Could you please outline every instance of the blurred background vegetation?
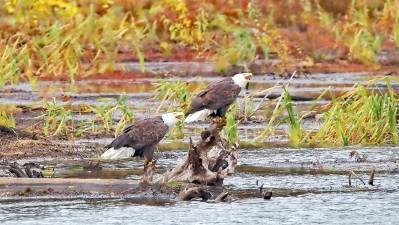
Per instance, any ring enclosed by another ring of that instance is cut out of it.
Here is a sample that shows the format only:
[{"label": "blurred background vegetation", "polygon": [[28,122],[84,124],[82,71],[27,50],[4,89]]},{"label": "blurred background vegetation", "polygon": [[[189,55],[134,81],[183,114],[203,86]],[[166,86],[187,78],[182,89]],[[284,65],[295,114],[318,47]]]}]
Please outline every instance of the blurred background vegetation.
[{"label": "blurred background vegetation", "polygon": [[[70,82],[72,88],[76,79],[83,79],[113,72],[112,79],[125,75],[118,72],[117,62],[139,62],[141,71],[134,71],[133,76],[146,72],[145,62],[158,61],[212,61],[215,65],[216,72],[227,73],[236,65],[247,67],[252,71],[251,65],[274,65],[286,74],[295,70],[300,74],[311,68],[318,68],[318,72],[344,72],[380,70],[398,73],[399,53],[399,0],[222,0],[71,0],[0,0],[0,88],[23,81],[28,81],[34,91],[38,80],[60,80]],[[287,87],[275,101],[276,105],[265,129],[256,140],[262,141],[273,132],[274,126],[284,122],[288,124],[288,135],[292,146],[310,146],[397,143],[397,110],[398,98],[387,79],[388,93],[367,92],[376,85],[365,86],[355,85],[351,91],[329,103],[321,117],[323,122],[317,133],[308,132],[302,125],[304,115],[297,112]],[[126,96],[122,95],[116,102],[107,99],[106,104],[74,105],[67,99],[44,99],[41,108],[40,123],[31,125],[31,130],[39,131],[45,135],[71,137],[105,133],[116,136],[125,125],[133,121],[135,116],[129,109]],[[152,84],[156,99],[160,101],[156,113],[167,107],[167,111],[185,111],[191,95],[196,92],[193,87],[181,81],[171,82],[161,80]],[[225,134],[233,144],[239,140],[237,126],[241,119],[245,121],[255,110],[250,99],[246,99],[244,118],[240,117],[236,106],[229,112]],[[17,126],[12,113],[25,110],[3,105],[0,109],[0,124],[11,127]],[[172,136],[183,137],[183,125],[179,124]],[[96,115],[83,119],[77,119],[88,114]],[[170,100],[176,103],[169,105]]]},{"label": "blurred background vegetation", "polygon": [[399,42],[399,0],[342,0],[338,1],[322,0],[215,0],[208,1],[190,0],[102,0],[98,1],[86,0],[3,0],[0,9],[0,87],[23,80],[29,81],[34,88],[37,79],[68,79],[73,83],[77,76],[87,76],[114,70],[115,61],[139,61],[144,72],[146,61],[174,61],[179,60],[214,61],[221,72],[236,64],[250,64],[258,60],[266,62],[277,58],[282,66],[291,63],[310,66],[320,63],[335,63],[345,61],[375,68],[384,65],[395,64],[398,57],[382,57],[396,54]]}]

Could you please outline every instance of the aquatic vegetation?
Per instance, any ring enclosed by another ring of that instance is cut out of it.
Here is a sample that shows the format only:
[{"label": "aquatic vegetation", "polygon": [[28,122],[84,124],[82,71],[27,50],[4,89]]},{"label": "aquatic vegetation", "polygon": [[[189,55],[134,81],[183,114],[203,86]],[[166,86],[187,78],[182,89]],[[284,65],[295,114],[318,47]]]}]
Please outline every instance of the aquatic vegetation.
[{"label": "aquatic vegetation", "polygon": [[[265,128],[259,136],[252,141],[255,143],[263,142],[265,138],[272,134],[276,126],[282,123],[287,123],[289,128],[286,134],[289,138],[291,145],[295,147],[312,146],[322,146],[326,147],[356,145],[356,144],[367,145],[394,144],[398,143],[398,139],[397,118],[398,114],[397,109],[398,99],[396,94],[390,84],[389,78],[384,78],[387,86],[382,91],[376,83],[382,79],[373,80],[366,86],[356,84],[352,90],[337,98],[333,99],[331,103],[323,106],[323,112],[316,116],[320,124],[320,128],[316,131],[308,131],[303,128],[303,118],[307,115],[306,112],[301,115],[295,109],[287,87],[284,87],[282,95],[278,98],[272,101],[275,107]],[[328,92],[327,88],[315,101]],[[314,107],[311,103],[310,110]]]},{"label": "aquatic vegetation", "polygon": [[[7,25],[13,27],[22,29],[15,35],[5,30],[3,37],[6,42],[5,47],[1,51],[4,60],[13,55],[12,50],[19,53],[20,57],[13,61],[8,59],[10,69],[5,68],[8,73],[2,80],[14,80],[9,78],[11,75],[30,80],[38,76],[46,76],[55,77],[67,75],[72,83],[79,73],[88,73],[103,72],[112,68],[121,45],[128,43],[126,34],[128,30],[138,33],[139,28],[127,22],[127,14],[123,14],[117,7],[108,10],[102,16],[97,12],[95,6],[91,5],[85,8],[78,7],[76,2],[62,1],[50,1],[28,2],[20,0],[16,1],[8,1],[7,13],[16,20],[6,19]],[[140,47],[135,46],[140,59]],[[88,62],[90,63],[90,67],[83,65]],[[0,85],[6,83],[2,81]]]},{"label": "aquatic vegetation", "polygon": [[[159,112],[164,105],[169,101],[173,101],[177,103],[179,108],[179,109],[175,108],[175,110],[181,111],[185,111],[189,105],[189,101],[192,93],[192,87],[190,91],[189,84],[185,82],[178,80],[170,82],[161,79],[156,82],[152,84],[156,93],[155,98],[161,100],[161,102],[156,111],[157,112]],[[170,107],[174,107],[173,105]],[[198,88],[197,86],[195,89]],[[169,111],[171,110],[166,110]]]},{"label": "aquatic vegetation", "polygon": [[45,110],[42,115],[44,122],[43,128],[43,133],[47,136],[51,135],[54,136],[62,133],[66,134],[70,133],[69,130],[74,128],[74,118],[70,103],[65,105],[59,105],[53,97],[52,101],[48,101],[44,100],[43,105]]},{"label": "aquatic vegetation", "polygon": [[238,120],[236,120],[236,118],[235,114],[237,114],[237,103],[235,103],[230,106],[229,110],[226,114],[226,124],[222,131],[222,135],[228,142],[228,147],[230,148],[234,145],[239,142],[239,136],[238,125],[240,121]]},{"label": "aquatic vegetation", "polygon": [[126,97],[127,96],[123,95],[118,98],[116,106],[117,110],[118,110],[121,112],[121,116],[118,122],[115,127],[115,131],[114,135],[117,136],[126,126],[134,121],[134,115],[132,111],[130,111],[126,103]]},{"label": "aquatic vegetation", "polygon": [[[97,99],[99,100],[107,102],[107,104],[97,104],[93,106],[88,106],[91,113],[94,113],[93,119],[86,121],[86,124],[91,124],[92,130],[97,132],[102,131],[108,132],[114,129],[114,136],[116,137],[126,126],[134,121],[134,114],[129,109],[126,103],[126,95],[122,95],[117,99],[116,103],[111,103],[112,99]],[[116,112],[120,112],[120,118],[119,120],[115,125],[114,120],[114,116]],[[96,129],[96,124],[100,124],[100,129]]]},{"label": "aquatic vegetation", "polygon": [[[269,114],[269,119],[268,123],[262,132],[259,136],[255,138],[254,142],[263,142],[263,140],[271,134],[272,134],[276,126],[283,123],[287,123],[289,128],[288,131],[288,136],[290,140],[290,144],[294,147],[299,147],[303,146],[306,142],[306,131],[302,127],[302,119],[298,113],[294,110],[293,102],[288,90],[288,86],[284,86],[283,91],[280,97],[275,100],[274,99],[275,107],[273,111],[270,116]],[[286,111],[287,115],[285,117],[284,113]]]},{"label": "aquatic vegetation", "polygon": [[[65,135],[71,137],[80,136],[87,133],[91,134],[104,132],[107,133],[113,131],[116,137],[126,126],[134,121],[134,114],[131,112],[126,103],[126,95],[121,95],[114,104],[111,99],[97,99],[102,101],[109,102],[106,104],[87,105],[77,106],[72,106],[71,102],[67,102],[62,104],[58,103],[54,98],[50,101],[44,101],[43,104],[44,110],[42,115],[43,121],[43,127],[42,125],[43,134],[47,136]],[[79,120],[76,119],[84,114],[91,115],[87,119]],[[115,119],[117,113],[119,120]]]},{"label": "aquatic vegetation", "polygon": [[0,110],[0,125],[8,127],[15,127],[16,124],[15,119],[12,114],[12,113],[7,112],[2,110]]},{"label": "aquatic vegetation", "polygon": [[310,139],[311,145],[320,145],[325,146],[338,145],[350,145],[359,144],[368,145],[387,144],[392,143],[396,144],[398,142],[397,119],[397,106],[398,100],[396,95],[391,88],[387,79],[388,92],[384,94],[379,93],[378,89],[369,91],[365,86],[360,85],[356,85],[354,89],[343,96],[334,100],[329,110],[322,115],[323,122],[320,128]]},{"label": "aquatic vegetation", "polygon": [[266,137],[267,137],[273,133],[275,126],[276,126],[282,122],[279,120],[283,114],[284,110],[284,107],[282,106],[282,102],[284,95],[284,93],[282,93],[280,97],[273,101],[271,102],[275,103],[275,106],[271,114],[271,115],[266,116],[266,118],[269,117],[269,120],[266,126],[261,133],[261,134],[256,137],[253,141],[255,143],[262,143]]},{"label": "aquatic vegetation", "polygon": [[284,87],[283,97],[282,100],[283,104],[282,105],[286,110],[288,115],[286,119],[285,119],[289,127],[288,135],[290,140],[291,145],[295,147],[300,147],[304,142],[304,130],[301,125],[302,121],[298,114],[296,112],[293,107],[292,99],[287,89],[287,87]]},{"label": "aquatic vegetation", "polygon": [[[93,106],[89,106],[91,111],[94,113],[94,117],[95,117],[93,120],[95,124],[98,123],[100,123],[102,127],[100,127],[106,131],[110,131],[113,121],[113,115],[115,108],[110,104],[97,104]],[[107,103],[108,102],[112,101],[112,99],[108,99]],[[97,99],[100,100],[107,100],[105,99]]]},{"label": "aquatic vegetation", "polygon": [[371,63],[375,61],[375,58],[378,52],[380,51],[381,47],[381,39],[378,35],[376,36],[372,35],[368,30],[362,29],[356,33],[350,46],[350,52],[353,57],[358,59],[366,63]]}]

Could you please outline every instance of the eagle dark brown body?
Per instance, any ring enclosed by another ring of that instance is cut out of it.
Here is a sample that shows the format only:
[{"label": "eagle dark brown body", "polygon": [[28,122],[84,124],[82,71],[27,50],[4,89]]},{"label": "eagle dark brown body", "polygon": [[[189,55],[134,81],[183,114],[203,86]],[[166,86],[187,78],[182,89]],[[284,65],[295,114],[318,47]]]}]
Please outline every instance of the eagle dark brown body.
[{"label": "eagle dark brown body", "polygon": [[157,144],[161,141],[168,131],[169,127],[164,123],[161,117],[155,117],[146,119],[138,120],[133,124],[125,128],[120,135],[116,138],[109,144],[104,147],[107,149],[114,148],[112,149],[117,150],[124,147],[133,148],[135,151],[133,156],[139,156],[144,157],[146,161],[151,161],[153,157],[153,154]]},{"label": "eagle dark brown body", "polygon": [[226,78],[215,83],[211,84],[204,90],[199,93],[192,99],[189,110],[187,111],[186,116],[192,114],[201,110],[206,109],[215,111],[213,116],[224,116],[229,107],[236,99],[241,91],[241,87],[234,83],[233,78]]}]

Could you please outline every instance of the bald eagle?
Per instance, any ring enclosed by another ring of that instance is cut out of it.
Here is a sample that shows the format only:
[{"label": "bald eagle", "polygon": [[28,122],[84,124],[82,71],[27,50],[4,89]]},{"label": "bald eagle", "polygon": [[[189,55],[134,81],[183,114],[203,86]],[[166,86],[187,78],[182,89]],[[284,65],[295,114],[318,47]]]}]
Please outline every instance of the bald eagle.
[{"label": "bald eagle", "polygon": [[246,88],[248,84],[252,77],[252,73],[241,73],[233,76],[234,77],[227,78],[211,84],[206,87],[206,89],[200,92],[192,99],[189,110],[186,112],[186,116],[185,123],[190,123],[195,121],[202,120],[209,116],[225,116],[226,113],[230,105],[235,101],[241,90]]},{"label": "bald eagle", "polygon": [[123,159],[137,156],[144,157],[145,161],[145,164],[152,161],[154,151],[157,145],[167,133],[169,129],[175,125],[184,114],[179,112],[172,113],[166,113],[161,116],[138,120],[131,125],[126,127],[119,136],[114,139],[111,143],[105,146],[106,150],[101,156],[102,159]]}]

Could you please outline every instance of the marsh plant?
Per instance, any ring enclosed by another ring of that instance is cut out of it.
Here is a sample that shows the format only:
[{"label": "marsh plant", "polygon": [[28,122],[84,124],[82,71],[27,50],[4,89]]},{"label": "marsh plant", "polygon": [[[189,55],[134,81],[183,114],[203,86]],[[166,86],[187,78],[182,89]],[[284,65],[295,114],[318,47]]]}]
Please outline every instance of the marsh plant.
[{"label": "marsh plant", "polygon": [[291,96],[288,91],[287,87],[284,87],[283,98],[283,107],[286,109],[287,113],[287,117],[285,118],[286,122],[288,125],[289,129],[288,134],[290,141],[291,145],[295,147],[299,147],[303,145],[304,141],[304,135],[305,131],[302,127],[302,120],[298,113],[294,110],[293,103]]},{"label": "marsh plant", "polygon": [[[102,131],[108,132],[114,129],[114,136],[116,136],[130,123],[134,122],[134,115],[129,109],[126,103],[126,95],[121,95],[114,104],[112,103],[113,99],[97,99],[103,103],[92,106],[89,106],[90,111],[94,114],[94,119],[86,121],[88,124],[92,124],[92,130],[97,132]],[[114,117],[116,113],[119,113],[119,119],[115,124]],[[97,124],[100,126],[95,129]]]},{"label": "marsh plant", "polygon": [[[116,137],[126,126],[134,121],[134,114],[131,112],[126,103],[126,96],[122,95],[114,102],[110,99],[98,99],[98,101],[106,102],[108,104],[102,104],[75,106],[68,102],[61,104],[54,99],[51,101],[43,101],[44,110],[42,115],[43,121],[43,125],[42,127],[44,135],[49,136],[63,135],[68,136],[80,136],[87,133],[93,134],[94,133],[101,133],[103,132],[108,133],[112,131]],[[89,113],[88,119],[77,119],[77,118]],[[116,116],[120,119],[115,119]]]},{"label": "marsh plant", "polygon": [[58,135],[62,133],[68,135],[70,131],[74,129],[75,120],[74,115],[72,111],[70,102],[64,105],[58,104],[54,98],[50,101],[44,100],[43,103],[44,111],[42,116],[44,121],[43,129],[43,133],[47,136],[53,136]]},{"label": "marsh plant", "polygon": [[322,115],[323,122],[321,127],[311,139],[311,145],[333,146],[363,144],[363,145],[394,144],[398,144],[397,117],[397,106],[398,100],[396,95],[390,85],[389,80],[386,80],[388,89],[386,93],[381,94],[377,88],[369,89],[376,86],[372,85],[367,87],[358,84],[349,92],[333,101],[329,110]]},{"label": "marsh plant", "polygon": [[[356,84],[352,90],[334,99],[327,105],[323,106],[323,112],[315,118],[319,118],[320,128],[316,131],[308,131],[303,128],[303,117],[295,109],[287,87],[284,87],[282,95],[274,101],[276,105],[265,128],[259,136],[253,142],[263,142],[274,130],[279,124],[286,123],[288,127],[287,135],[293,147],[314,146],[344,146],[360,144],[365,145],[398,144],[397,111],[398,98],[391,86],[389,78],[385,78],[371,81],[367,86]],[[381,90],[375,83],[384,81],[387,88]],[[326,89],[318,99],[328,91]]]},{"label": "marsh plant", "polygon": [[[184,121],[180,120],[182,121],[178,121],[174,127],[168,132],[168,138],[173,139],[181,139],[185,137],[184,126]],[[177,112],[182,110],[180,106],[174,106],[172,105],[168,107],[167,112]]]},{"label": "marsh plant", "polygon": [[[170,81],[160,80],[152,84],[154,88],[156,93],[155,98],[161,101],[156,111],[157,113],[162,110],[169,112],[185,112],[189,105],[190,93],[191,93],[186,82],[178,81]],[[176,126],[171,129],[167,136],[172,139],[180,138],[184,138],[184,125],[183,121],[179,121]],[[172,105],[168,103],[173,102]]]},{"label": "marsh plant", "polygon": [[170,105],[169,106],[166,111],[171,111],[171,107],[178,111],[185,111],[188,107],[190,103],[189,101],[191,97],[191,95],[195,94],[197,90],[203,87],[202,83],[198,85],[192,83],[186,82],[179,80],[169,81],[161,79],[152,84],[154,88],[155,92],[155,98],[162,101],[161,102],[157,109],[157,113],[171,101],[176,104]]},{"label": "marsh plant", "polygon": [[228,146],[229,148],[239,142],[239,134],[238,125],[240,121],[241,120],[236,119],[236,116],[238,112],[237,107],[237,103],[233,103],[230,107],[227,113],[226,114],[226,124],[222,131],[222,136],[224,136],[228,142]]},{"label": "marsh plant", "polygon": [[15,119],[12,113],[11,113],[4,111],[0,110],[0,124],[1,126],[10,127],[14,128],[16,124]]}]

